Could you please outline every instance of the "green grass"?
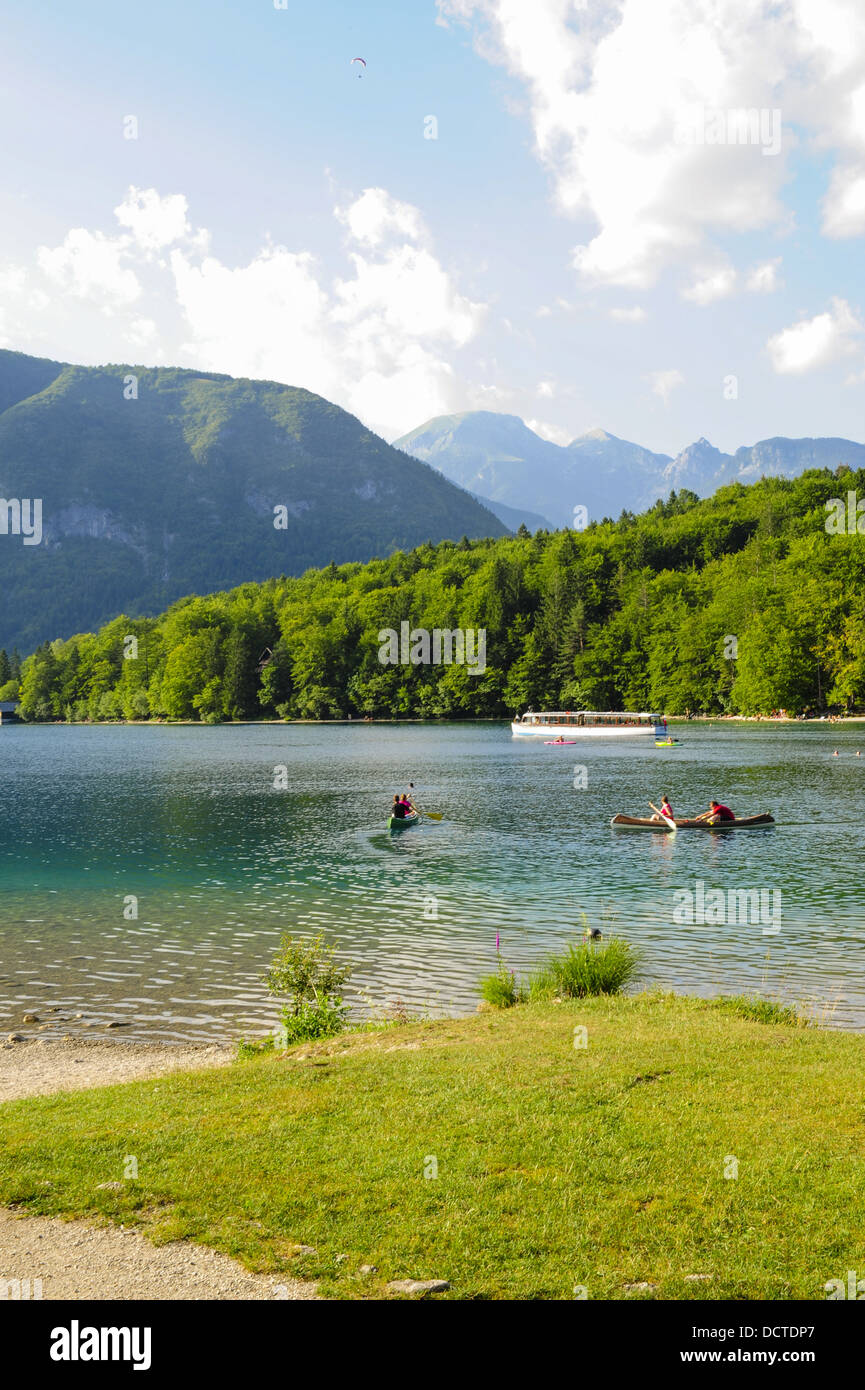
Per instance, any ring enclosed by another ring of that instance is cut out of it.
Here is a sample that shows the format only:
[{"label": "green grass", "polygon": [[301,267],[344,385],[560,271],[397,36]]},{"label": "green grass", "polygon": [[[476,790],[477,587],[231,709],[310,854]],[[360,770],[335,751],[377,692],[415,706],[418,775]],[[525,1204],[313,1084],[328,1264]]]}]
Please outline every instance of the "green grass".
[{"label": "green grass", "polygon": [[483,977],[479,982],[479,991],[484,1002],[495,1009],[510,1008],[526,1001],[527,991],[518,983],[515,975],[500,958],[496,973]]},{"label": "green grass", "polygon": [[[0,1199],[24,1210],[136,1224],[157,1241],[187,1237],[239,1257],[251,1268],[318,1278],[327,1297],[382,1297],[387,1279],[449,1278],[452,1298],[573,1298],[574,1285],[585,1285],[590,1298],[626,1299],[626,1285],[648,1280],[658,1299],[825,1299],[824,1282],[865,1266],[865,1037],[744,1016],[723,1002],[644,994],[527,1005],[473,1017],[342,1036],[283,1055],[263,1054],[219,1070],[182,1074],[100,1090],[13,1102],[0,1108]],[[139,1177],[119,1190],[98,1190],[98,1184],[122,1178],[125,1156],[137,1158]],[[293,1256],[297,1244],[315,1246],[316,1255]],[[358,1275],[363,1263],[379,1267],[374,1277]],[[435,1157],[439,1177],[423,1177]],[[738,1178],[724,1178],[736,1158]]]},{"label": "green grass", "polygon": [[793,1006],[785,1005],[756,996],[724,996],[713,1001],[716,1008],[767,1024],[784,1024],[795,1027],[811,1027],[811,1020]]},{"label": "green grass", "polygon": [[639,954],[625,941],[612,937],[602,944],[589,941],[570,945],[565,953],[550,957],[532,979],[530,989],[531,997],[538,1001],[556,996],[573,999],[594,995],[619,994],[635,976],[640,964]]}]

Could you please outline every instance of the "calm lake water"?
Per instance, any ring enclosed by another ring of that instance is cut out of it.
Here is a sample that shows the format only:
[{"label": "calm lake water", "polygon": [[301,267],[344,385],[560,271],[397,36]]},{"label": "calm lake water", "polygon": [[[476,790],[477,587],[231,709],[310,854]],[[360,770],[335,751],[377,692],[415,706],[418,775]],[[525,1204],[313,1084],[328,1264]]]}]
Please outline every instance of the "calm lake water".
[{"label": "calm lake water", "polygon": [[[829,1010],[832,1025],[865,1029],[865,727],[723,724],[678,726],[681,747],[666,750],[607,742],[559,748],[512,740],[507,724],[178,727],[3,727],[0,731],[0,1028],[18,1027],[29,1010],[52,1024],[46,1035],[127,1022],[120,1036],[169,1040],[262,1035],[277,1018],[260,978],[282,931],[325,932],[355,967],[350,997],[356,1010],[381,1010],[397,1002],[434,1014],[474,1011],[478,977],[494,969],[497,930],[505,960],[519,972],[581,932],[580,915],[642,948],[645,981],[700,994],[759,992]],[[694,891],[697,880],[709,888],[781,890],[779,934],[765,935],[761,924],[689,925],[675,922],[676,889]],[[667,791],[678,814],[704,809],[713,794],[743,815],[772,810],[778,826],[752,832],[659,834],[610,828],[613,813],[642,814]],[[392,795],[412,779],[420,802],[446,817],[392,837],[383,827]],[[274,768],[287,767],[288,790],[274,789]],[[138,920],[124,919],[124,901],[138,898]],[[588,787],[574,788],[576,763],[586,766]]]}]

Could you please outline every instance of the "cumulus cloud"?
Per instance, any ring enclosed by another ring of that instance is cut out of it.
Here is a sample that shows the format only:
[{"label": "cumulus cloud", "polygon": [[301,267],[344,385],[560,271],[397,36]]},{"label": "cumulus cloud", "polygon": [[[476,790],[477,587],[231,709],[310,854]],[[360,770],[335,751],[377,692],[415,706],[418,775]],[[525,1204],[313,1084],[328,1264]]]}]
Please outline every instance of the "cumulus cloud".
[{"label": "cumulus cloud", "polygon": [[667,405],[673,390],[684,383],[684,375],[677,369],[665,369],[655,371],[649,374],[648,378],[652,392],[663,400],[664,404]]},{"label": "cumulus cloud", "polygon": [[387,435],[401,434],[422,419],[448,412],[454,404],[453,372],[444,352],[465,346],[480,329],[486,308],[463,297],[431,248],[431,237],[417,209],[395,199],[382,189],[367,189],[350,205],[334,210],[347,232],[351,276],[328,279],[311,254],[274,247],[263,249],[248,266],[228,267],[212,256],[201,259],[178,247],[170,257],[180,303],[189,331],[183,351],[199,364],[238,375],[270,378],[306,387],[346,406]]},{"label": "cumulus cloud", "polygon": [[692,285],[682,291],[683,297],[700,306],[705,306],[729,296],[736,290],[738,278],[736,271],[731,265],[724,265],[703,273]]},{"label": "cumulus cloud", "polygon": [[864,327],[846,300],[834,297],[829,310],[810,319],[803,319],[769,338],[767,348],[775,371],[781,374],[801,374],[827,365],[856,351],[859,337]]},{"label": "cumulus cloud", "polygon": [[858,168],[847,166],[837,169],[833,174],[828,192],[822,204],[822,229],[825,235],[839,239],[865,234],[865,165]]},{"label": "cumulus cloud", "polygon": [[744,286],[748,291],[756,293],[771,293],[781,288],[781,283],[778,273],[781,263],[781,258],[779,257],[756,266],[749,272]]},{"label": "cumulus cloud", "polygon": [[[857,234],[865,217],[858,178],[865,166],[865,79],[860,58],[865,48],[865,9],[860,0],[789,0],[782,6],[759,0],[564,0],[438,0],[441,17],[470,25],[480,53],[504,67],[525,86],[536,154],[548,171],[560,210],[595,221],[596,233],[575,248],[573,262],[580,275],[591,282],[646,288],[673,262],[697,264],[713,237],[791,225],[783,200],[788,152],[800,136],[835,152],[840,163],[824,208],[825,229],[833,236]],[[755,127],[734,140],[738,115],[756,112]],[[708,286],[694,302],[720,297]]]},{"label": "cumulus cloud", "polygon": [[375,247],[388,238],[401,237],[414,242],[421,241],[425,235],[424,224],[417,208],[394,198],[382,187],[367,188],[348,208],[337,208],[336,215],[346,224],[353,239],[362,244]]},{"label": "cumulus cloud", "polygon": [[525,425],[541,438],[561,446],[568,444],[573,437],[571,432],[565,428],[551,423],[535,419],[525,419]]},{"label": "cumulus cloud", "polygon": [[40,247],[37,252],[37,264],[48,280],[60,290],[77,298],[97,301],[107,311],[130,305],[140,297],[143,289],[136,275],[126,264],[126,241],[82,228],[69,230],[62,244],[55,248]]},{"label": "cumulus cloud", "polygon": [[158,251],[193,234],[188,219],[188,205],[185,196],[178,194],[161,197],[155,189],[140,190],[130,186],[126,199],[113,211],[121,226],[129,227],[132,241],[145,252]]},{"label": "cumulus cloud", "polygon": [[114,211],[119,228],[116,232],[73,228],[59,247],[39,247],[34,266],[1,266],[0,345],[60,348],[79,361],[116,360],[118,343],[146,353],[150,362],[164,361],[303,386],[341,404],[390,437],[408,430],[420,419],[452,411],[460,396],[448,356],[474,339],[484,321],[486,306],[467,299],[435,254],[431,235],[418,209],[375,187],[333,212],[345,233],[345,273],[327,272],[307,250],[267,244],[245,264],[229,265],[210,251],[210,233],[191,224],[186,196],[132,187]]}]

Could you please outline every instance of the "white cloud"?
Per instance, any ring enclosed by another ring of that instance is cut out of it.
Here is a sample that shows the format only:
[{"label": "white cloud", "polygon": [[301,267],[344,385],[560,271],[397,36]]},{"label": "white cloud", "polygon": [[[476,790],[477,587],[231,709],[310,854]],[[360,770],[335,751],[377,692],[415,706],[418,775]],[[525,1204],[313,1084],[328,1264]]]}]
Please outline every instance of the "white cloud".
[{"label": "white cloud", "polygon": [[637,323],[645,321],[647,316],[646,311],[642,306],[637,305],[629,307],[621,307],[610,309],[610,317],[616,321],[624,323]]},{"label": "white cloud", "polygon": [[132,241],[144,251],[149,252],[159,250],[191,235],[192,231],[188,221],[188,205],[185,196],[178,194],[161,197],[156,189],[141,190],[130,186],[125,201],[113,210],[120,225],[130,229]]},{"label": "white cloud", "polygon": [[346,224],[352,237],[360,243],[373,247],[379,246],[388,237],[401,236],[410,241],[420,241],[426,233],[418,208],[393,198],[385,189],[377,187],[367,189],[348,208],[336,210],[336,215]]},{"label": "white cloud", "polygon": [[652,392],[661,398],[666,406],[673,390],[683,384],[685,379],[683,374],[677,369],[656,370],[649,374],[648,378]]},{"label": "white cloud", "polygon": [[681,292],[683,297],[700,306],[705,306],[730,296],[735,291],[737,284],[737,272],[730,264],[703,273],[692,285]]},{"label": "white cloud", "polygon": [[83,228],[76,228],[69,231],[61,246],[51,249],[41,246],[37,252],[37,263],[48,280],[70,295],[97,302],[107,311],[130,305],[140,297],[143,289],[135,273],[124,264],[126,248],[125,239],[109,237],[100,232],[91,232]]},{"label": "white cloud", "polygon": [[183,354],[198,365],[238,376],[269,378],[319,391],[332,389],[338,370],[336,362],[331,362],[324,339],[328,305],[327,296],[318,283],[313,258],[306,253],[292,254],[284,248],[265,248],[246,266],[231,268],[210,255],[197,262],[185,251],[176,248],[170,255],[177,299],[186,321],[189,336],[182,346]]},{"label": "white cloud", "polygon": [[570,431],[562,427],[536,419],[525,419],[525,425],[541,438],[561,446],[568,444],[573,437]]},{"label": "white cloud", "polygon": [[863,331],[863,326],[845,299],[833,298],[831,309],[810,319],[801,320],[769,338],[767,348],[775,371],[781,374],[799,374],[825,366],[855,351],[858,337]]},{"label": "white cloud", "polygon": [[746,290],[756,293],[771,293],[781,288],[781,282],[778,276],[781,258],[779,257],[756,266],[749,272],[745,284]]},{"label": "white cloud", "polygon": [[[693,0],[532,0],[438,0],[440,15],[470,24],[481,55],[507,68],[525,89],[537,156],[549,172],[560,210],[594,220],[596,232],[574,250],[574,264],[581,277],[602,284],[647,288],[674,261],[696,269],[717,236],[790,226],[792,218],[783,203],[788,152],[801,138],[835,151],[841,165],[858,168],[855,178],[837,176],[827,201],[826,228],[832,235],[852,235],[862,229],[863,209],[858,181],[865,153],[865,7],[860,0]],[[721,113],[726,144],[681,140],[682,115],[696,110]],[[762,112],[754,142],[731,143],[729,119],[734,112]],[[781,121],[780,149],[776,150],[777,120]]]},{"label": "white cloud", "polygon": [[124,347],[154,363],[169,362],[307,387],[361,416],[371,427],[392,438],[433,415],[449,413],[466,399],[448,358],[476,337],[487,308],[466,298],[436,256],[430,234],[418,210],[375,187],[333,213],[346,229],[348,274],[325,269],[309,252],[266,244],[247,264],[228,265],[209,251],[210,234],[191,225],[185,196],[131,188],[114,212],[122,230],[113,235],[81,228],[72,229],[58,248],[40,247],[34,267],[0,267],[0,344],[67,355],[78,361],[117,360]]},{"label": "white cloud", "polygon": [[865,234],[865,166],[857,168],[843,166],[834,171],[827,194],[822,203],[823,218],[822,229],[825,235],[838,239]]},{"label": "white cloud", "polygon": [[430,238],[417,209],[393,199],[383,189],[371,189],[335,214],[366,250],[349,252],[354,276],[328,281],[311,256],[281,247],[265,249],[246,267],[229,268],[210,255],[199,263],[188,253],[177,248],[171,256],[179,300],[191,333],[183,348],[196,362],[231,374],[270,378],[306,387],[342,404],[389,437],[406,431],[420,420],[454,409],[453,370],[441,352],[466,345],[479,330],[486,308],[463,297],[430,247]]},{"label": "white cloud", "polygon": [[126,335],[128,341],[134,345],[142,347],[152,346],[158,337],[157,325],[153,319],[140,317],[132,320],[127,326]]},{"label": "white cloud", "polygon": [[537,388],[537,395],[546,398],[552,398],[555,393],[555,386],[553,382],[549,381],[539,381]]}]

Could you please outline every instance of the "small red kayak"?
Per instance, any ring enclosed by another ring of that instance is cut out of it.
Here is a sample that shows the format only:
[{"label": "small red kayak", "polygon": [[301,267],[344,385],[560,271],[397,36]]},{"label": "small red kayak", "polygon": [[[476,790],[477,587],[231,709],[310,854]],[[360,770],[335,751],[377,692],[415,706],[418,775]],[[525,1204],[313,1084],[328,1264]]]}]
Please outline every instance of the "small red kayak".
[{"label": "small red kayak", "polygon": [[555,740],[544,740],[544,744],[547,746],[571,746],[576,744],[577,740],[566,740],[559,739]]}]

